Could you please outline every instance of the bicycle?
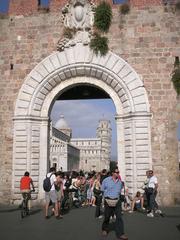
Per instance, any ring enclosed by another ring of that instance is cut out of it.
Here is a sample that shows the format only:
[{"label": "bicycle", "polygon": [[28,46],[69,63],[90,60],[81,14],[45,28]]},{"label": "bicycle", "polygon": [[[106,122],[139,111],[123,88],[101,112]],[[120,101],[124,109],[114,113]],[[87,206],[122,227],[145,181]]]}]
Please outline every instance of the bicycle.
[{"label": "bicycle", "polygon": [[21,205],[21,218],[23,218],[30,215],[30,211],[28,206],[28,202],[31,198],[31,192],[35,192],[32,190],[31,191],[26,193],[27,192],[23,192],[22,194],[23,198]]}]

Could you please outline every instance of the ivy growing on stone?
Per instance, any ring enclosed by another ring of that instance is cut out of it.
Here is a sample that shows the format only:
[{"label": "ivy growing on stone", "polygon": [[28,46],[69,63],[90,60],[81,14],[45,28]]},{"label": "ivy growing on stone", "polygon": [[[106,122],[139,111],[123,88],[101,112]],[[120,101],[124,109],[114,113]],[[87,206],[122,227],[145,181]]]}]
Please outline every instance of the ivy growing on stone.
[{"label": "ivy growing on stone", "polygon": [[176,69],[173,71],[172,78],[172,80],[173,84],[178,96],[180,95],[180,67]]},{"label": "ivy growing on stone", "polygon": [[180,66],[179,57],[176,57],[175,63],[174,66],[175,67],[173,72],[172,75],[172,79],[171,79],[173,83],[173,85],[176,91],[178,96],[180,96]]},{"label": "ivy growing on stone", "polygon": [[109,28],[111,24],[112,18],[112,11],[111,7],[107,2],[103,1],[97,6],[97,8],[95,10],[94,22],[94,26],[98,29],[103,32],[108,32]]},{"label": "ivy growing on stone", "polygon": [[176,4],[176,9],[179,10],[180,10],[180,2],[179,0]]},{"label": "ivy growing on stone", "polygon": [[108,46],[108,41],[107,37],[103,36],[103,37],[99,35],[101,34],[95,33],[93,38],[92,38],[90,43],[90,47],[97,56],[99,52],[102,56],[106,55],[109,49]]},{"label": "ivy growing on stone", "polygon": [[109,49],[108,46],[108,38],[104,36],[101,36],[101,34],[107,33],[110,27],[112,19],[112,10],[110,4],[104,1],[102,1],[95,9],[94,22],[95,34],[94,32],[92,39],[91,37],[90,47],[96,55],[99,53],[103,56],[106,55]]}]

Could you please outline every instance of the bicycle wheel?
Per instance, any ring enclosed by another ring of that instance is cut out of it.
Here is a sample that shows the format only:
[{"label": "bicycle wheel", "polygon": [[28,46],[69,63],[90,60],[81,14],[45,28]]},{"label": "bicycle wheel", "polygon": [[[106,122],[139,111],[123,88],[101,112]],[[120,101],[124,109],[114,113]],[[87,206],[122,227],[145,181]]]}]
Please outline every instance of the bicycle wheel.
[{"label": "bicycle wheel", "polygon": [[25,200],[23,200],[21,206],[21,218],[24,218],[25,217],[27,213],[25,212],[27,212],[26,208],[26,204]]}]

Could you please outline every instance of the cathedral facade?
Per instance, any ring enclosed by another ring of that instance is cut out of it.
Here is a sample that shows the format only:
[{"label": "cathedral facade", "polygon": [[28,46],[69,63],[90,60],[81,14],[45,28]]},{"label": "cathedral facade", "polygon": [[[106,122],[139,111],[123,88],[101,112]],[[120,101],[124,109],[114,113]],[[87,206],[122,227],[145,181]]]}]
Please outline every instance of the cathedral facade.
[{"label": "cathedral facade", "polygon": [[82,170],[85,172],[96,171],[100,171],[104,168],[109,169],[109,166],[111,158],[111,130],[110,121],[106,120],[99,120],[99,124],[97,128],[96,138],[72,138],[72,129],[68,127],[68,125],[65,120],[63,115],[56,123],[54,127],[51,127],[50,146],[50,165],[55,166],[57,170],[70,171],[74,170],[77,171]]}]

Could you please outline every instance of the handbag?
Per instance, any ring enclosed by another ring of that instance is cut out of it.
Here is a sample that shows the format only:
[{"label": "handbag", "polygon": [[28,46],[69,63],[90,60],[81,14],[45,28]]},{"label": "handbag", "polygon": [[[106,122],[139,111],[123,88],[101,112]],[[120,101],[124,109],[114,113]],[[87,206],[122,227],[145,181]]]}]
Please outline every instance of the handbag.
[{"label": "handbag", "polygon": [[115,207],[117,204],[119,200],[120,199],[111,199],[105,198],[105,200],[109,207]]}]

